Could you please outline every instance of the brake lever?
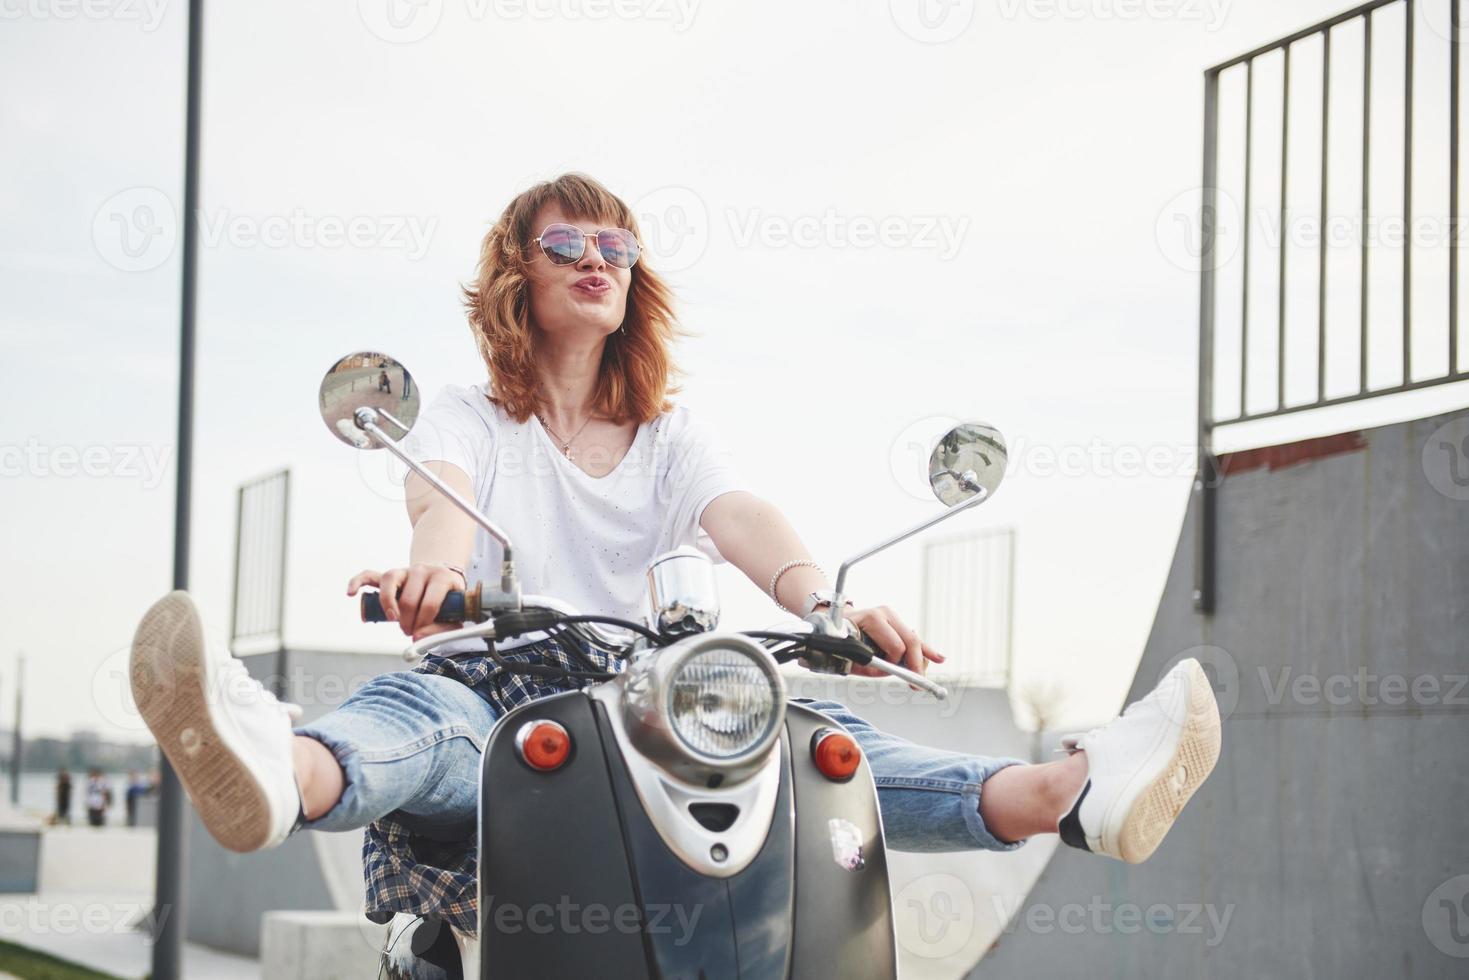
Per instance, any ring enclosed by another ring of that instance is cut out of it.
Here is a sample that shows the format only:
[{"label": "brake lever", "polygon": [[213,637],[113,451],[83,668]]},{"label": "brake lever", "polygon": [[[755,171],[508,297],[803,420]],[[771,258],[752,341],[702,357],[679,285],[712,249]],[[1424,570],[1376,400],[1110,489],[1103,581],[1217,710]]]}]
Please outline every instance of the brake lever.
[{"label": "brake lever", "polygon": [[[870,659],[861,665],[871,667],[889,675],[900,679],[933,695],[939,700],[948,700],[948,692],[945,687],[916,672],[886,660],[882,651],[864,632],[858,630],[858,637],[851,637],[870,653]],[[813,635],[833,636],[828,630],[842,628],[831,625],[830,620],[820,619],[822,614],[814,613],[805,620],[813,626]],[[824,651],[828,656],[844,657],[841,650],[833,648]],[[849,656],[844,658],[851,663],[861,663]]]},{"label": "brake lever", "polygon": [[903,680],[933,694],[937,699],[942,701],[948,699],[948,692],[945,687],[929,679],[923,675],[888,661],[878,654],[866,665]]}]

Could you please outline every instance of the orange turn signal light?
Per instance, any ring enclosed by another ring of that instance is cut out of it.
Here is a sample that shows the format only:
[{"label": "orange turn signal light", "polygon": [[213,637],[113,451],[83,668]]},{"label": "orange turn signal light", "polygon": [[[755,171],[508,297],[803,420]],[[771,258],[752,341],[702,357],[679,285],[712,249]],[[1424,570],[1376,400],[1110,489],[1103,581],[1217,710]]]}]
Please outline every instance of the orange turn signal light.
[{"label": "orange turn signal light", "polygon": [[856,741],[848,733],[823,727],[814,734],[811,745],[812,756],[816,766],[821,773],[832,781],[844,781],[851,778],[861,764],[862,752]]},{"label": "orange turn signal light", "polygon": [[528,766],[539,771],[552,771],[562,766],[569,757],[571,742],[569,735],[563,726],[553,721],[540,720],[525,723],[516,734],[515,744],[518,755]]}]

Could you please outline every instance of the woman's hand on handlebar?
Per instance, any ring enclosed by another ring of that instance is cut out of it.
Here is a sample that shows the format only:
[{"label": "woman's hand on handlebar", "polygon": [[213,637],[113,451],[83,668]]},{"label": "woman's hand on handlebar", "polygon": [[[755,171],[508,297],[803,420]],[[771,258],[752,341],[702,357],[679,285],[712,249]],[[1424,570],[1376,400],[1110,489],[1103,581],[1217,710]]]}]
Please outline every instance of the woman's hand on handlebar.
[{"label": "woman's hand on handlebar", "polygon": [[382,607],[390,620],[398,623],[403,632],[415,641],[431,635],[459,628],[460,624],[436,623],[435,619],[446,594],[453,590],[465,590],[468,584],[458,572],[443,565],[431,563],[417,563],[405,568],[396,568],[380,573],[374,570],[364,570],[349,580],[347,596],[355,596],[363,586],[376,586],[379,590]]},{"label": "woman's hand on handlebar", "polygon": [[[868,635],[877,646],[884,659],[901,665],[916,673],[925,674],[928,661],[943,663],[945,658],[920,640],[916,632],[906,625],[886,605],[871,608],[847,611],[845,618]],[[852,673],[866,676],[886,676],[878,669],[868,666],[853,665]]]}]

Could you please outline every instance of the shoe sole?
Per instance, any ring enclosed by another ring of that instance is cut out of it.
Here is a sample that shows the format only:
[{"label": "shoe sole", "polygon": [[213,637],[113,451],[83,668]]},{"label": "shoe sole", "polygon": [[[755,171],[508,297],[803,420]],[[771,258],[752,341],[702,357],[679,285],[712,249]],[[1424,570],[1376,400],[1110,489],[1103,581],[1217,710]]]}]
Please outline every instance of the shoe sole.
[{"label": "shoe sole", "polygon": [[1158,776],[1138,794],[1125,819],[1118,837],[1119,856],[1128,863],[1141,863],[1153,854],[1188,801],[1213,770],[1221,749],[1221,724],[1212,687],[1198,661],[1190,661],[1186,669],[1188,684],[1187,714],[1177,746]]},{"label": "shoe sole", "polygon": [[129,664],[130,688],[140,713],[175,772],[209,833],[226,849],[243,853],[260,849],[270,839],[272,826],[269,795],[221,732],[209,710],[209,680],[202,626],[193,603],[183,591],[175,591],[151,606],[135,632]]}]

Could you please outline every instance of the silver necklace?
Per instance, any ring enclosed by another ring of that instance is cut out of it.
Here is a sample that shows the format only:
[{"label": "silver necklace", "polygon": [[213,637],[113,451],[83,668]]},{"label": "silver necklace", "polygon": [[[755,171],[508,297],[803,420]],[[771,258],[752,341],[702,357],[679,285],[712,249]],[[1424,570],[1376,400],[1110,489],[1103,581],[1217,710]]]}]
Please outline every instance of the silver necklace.
[{"label": "silver necklace", "polygon": [[570,445],[581,433],[594,417],[590,414],[588,417],[571,437],[563,439],[546,421],[544,417],[540,412],[535,412],[536,416],[548,433],[552,435],[555,440],[561,443],[560,450],[567,459],[574,459]]}]

